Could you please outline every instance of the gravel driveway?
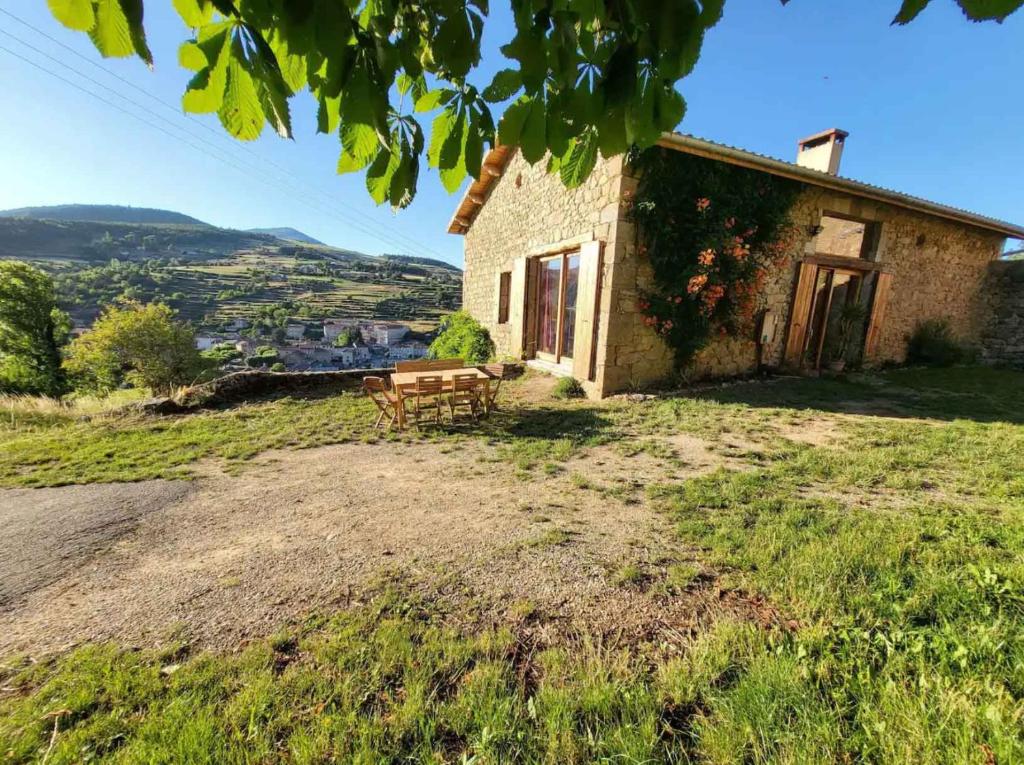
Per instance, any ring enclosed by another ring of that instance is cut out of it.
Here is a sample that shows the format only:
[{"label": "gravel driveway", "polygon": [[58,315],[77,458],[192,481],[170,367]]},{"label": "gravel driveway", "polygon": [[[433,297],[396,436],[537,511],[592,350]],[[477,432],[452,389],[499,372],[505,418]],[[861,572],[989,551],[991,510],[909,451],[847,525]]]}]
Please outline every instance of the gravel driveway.
[{"label": "gravel driveway", "polygon": [[[655,583],[669,564],[693,556],[675,545],[669,521],[648,505],[642,488],[647,482],[682,480],[722,464],[701,443],[673,440],[673,448],[685,451],[685,460],[664,462],[643,453],[628,458],[610,446],[590,450],[557,473],[523,480],[485,444],[469,441],[445,454],[434,444],[348,444],[260,455],[237,477],[210,468],[195,482],[153,482],[0,491],[0,656],[11,653],[46,654],[86,641],[107,640],[144,647],[181,639],[198,646],[231,651],[251,637],[270,634],[293,620],[357,603],[383,577],[400,576],[426,594],[448,600],[464,618],[498,622],[509,610],[540,612],[546,630],[608,629],[623,633],[686,635],[721,609],[758,607],[723,601],[710,575],[684,596],[667,599],[656,586],[623,586],[614,575],[625,564],[637,565]],[[579,484],[581,476],[597,485],[622,489],[617,499]]]}]

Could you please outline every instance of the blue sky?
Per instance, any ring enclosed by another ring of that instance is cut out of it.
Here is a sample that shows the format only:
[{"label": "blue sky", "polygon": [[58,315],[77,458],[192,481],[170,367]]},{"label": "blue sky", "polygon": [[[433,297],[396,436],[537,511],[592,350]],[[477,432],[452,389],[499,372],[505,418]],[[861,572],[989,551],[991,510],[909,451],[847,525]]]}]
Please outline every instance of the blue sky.
[{"label": "blue sky", "polygon": [[[831,126],[849,130],[841,174],[1018,223],[1024,223],[1024,104],[1019,85],[1024,66],[1024,11],[999,24],[969,24],[951,0],[937,0],[907,28],[889,26],[900,0],[793,0],[784,7],[776,0],[729,0],[723,21],[708,34],[697,70],[680,85],[689,107],[679,130],[788,160],[794,159],[797,139]],[[222,136],[214,115],[188,118],[159,102],[177,105],[189,74],[176,65],[176,49],[188,34],[166,0],[147,0],[147,27],[157,66],[152,73],[138,60],[104,60],[102,66],[146,91],[134,90],[53,42],[0,13],[0,44],[158,126],[153,128],[0,50],[0,79],[4,86],[4,119],[0,120],[0,208],[75,202],[121,204],[174,209],[218,225],[236,227],[293,226],[331,244],[372,253],[401,252],[444,258],[461,266],[462,240],[444,232],[459,195],[448,196],[433,170],[421,174],[419,194],[411,207],[398,213],[374,206],[364,191],[362,175],[336,176],[337,137],[315,135],[315,109],[309,94],[297,97],[293,107],[295,141],[281,140],[267,130],[259,141],[242,146]],[[84,36],[64,29],[51,19],[43,1],[0,0],[0,7],[96,62],[101,60]],[[478,82],[505,65],[497,47],[511,35],[506,4],[495,1],[485,39],[485,63]],[[75,72],[119,90],[145,108],[124,101]],[[42,54],[49,55],[77,71],[72,72]],[[31,51],[12,35],[44,52]]]}]

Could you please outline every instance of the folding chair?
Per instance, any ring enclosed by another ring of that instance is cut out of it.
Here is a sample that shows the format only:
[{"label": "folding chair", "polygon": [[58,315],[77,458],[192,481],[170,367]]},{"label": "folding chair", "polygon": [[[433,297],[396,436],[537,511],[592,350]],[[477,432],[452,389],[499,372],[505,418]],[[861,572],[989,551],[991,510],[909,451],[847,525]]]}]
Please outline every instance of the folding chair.
[{"label": "folding chair", "polygon": [[385,418],[387,418],[387,423],[385,430],[390,430],[399,416],[399,399],[387,388],[383,378],[374,376],[363,377],[363,386],[364,390],[378,408],[379,414],[374,424],[374,429],[382,428]]},{"label": "folding chair", "polygon": [[441,407],[444,396],[443,378],[439,375],[418,376],[412,393],[413,403],[413,415],[418,428],[420,423],[422,414],[430,409],[434,409],[434,420],[437,424],[441,424]]},{"label": "folding chair", "polygon": [[478,369],[488,375],[490,381],[485,393],[483,402],[485,411],[488,414],[497,408],[496,402],[501,383],[505,377],[506,371],[505,365],[500,363],[482,365]]},{"label": "folding chair", "polygon": [[458,407],[466,407],[474,420],[478,419],[479,412],[482,407],[483,387],[485,381],[474,374],[459,374],[452,377],[452,390],[448,398],[453,421]]}]

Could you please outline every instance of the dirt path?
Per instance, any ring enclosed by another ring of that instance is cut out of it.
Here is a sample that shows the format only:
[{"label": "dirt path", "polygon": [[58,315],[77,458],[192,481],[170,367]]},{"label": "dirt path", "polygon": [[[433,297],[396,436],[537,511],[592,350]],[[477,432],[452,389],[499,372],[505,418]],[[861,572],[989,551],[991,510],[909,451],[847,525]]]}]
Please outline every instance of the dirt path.
[{"label": "dirt path", "polygon": [[636,635],[660,629],[685,634],[723,607],[713,587],[696,587],[688,596],[667,598],[655,587],[622,586],[614,572],[631,563],[655,581],[669,565],[689,555],[674,544],[668,522],[647,506],[642,489],[650,481],[678,480],[716,468],[714,455],[690,442],[690,460],[672,460],[605,447],[570,461],[562,473],[522,481],[507,464],[494,462],[491,448],[469,440],[446,455],[434,444],[352,444],[262,455],[240,478],[213,473],[190,484],[163,482],[0,492],[0,521],[11,530],[0,548],[0,581],[4,582],[0,619],[0,655],[14,652],[45,653],[88,640],[108,639],[148,646],[179,638],[206,647],[230,650],[249,637],[271,633],[290,620],[355,603],[383,576],[399,575],[431,595],[455,602],[463,619],[487,622],[542,614],[543,629],[558,632],[599,628]]}]

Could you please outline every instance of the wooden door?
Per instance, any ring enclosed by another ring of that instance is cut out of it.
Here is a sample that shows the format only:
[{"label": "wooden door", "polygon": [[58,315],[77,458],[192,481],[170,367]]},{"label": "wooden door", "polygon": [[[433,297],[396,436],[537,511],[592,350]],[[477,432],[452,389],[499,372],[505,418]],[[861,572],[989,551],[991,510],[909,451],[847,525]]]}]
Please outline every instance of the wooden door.
[{"label": "wooden door", "polygon": [[798,369],[802,360],[818,271],[817,265],[810,263],[801,263],[791,313],[790,325],[785,348],[783,362],[785,366]]}]

